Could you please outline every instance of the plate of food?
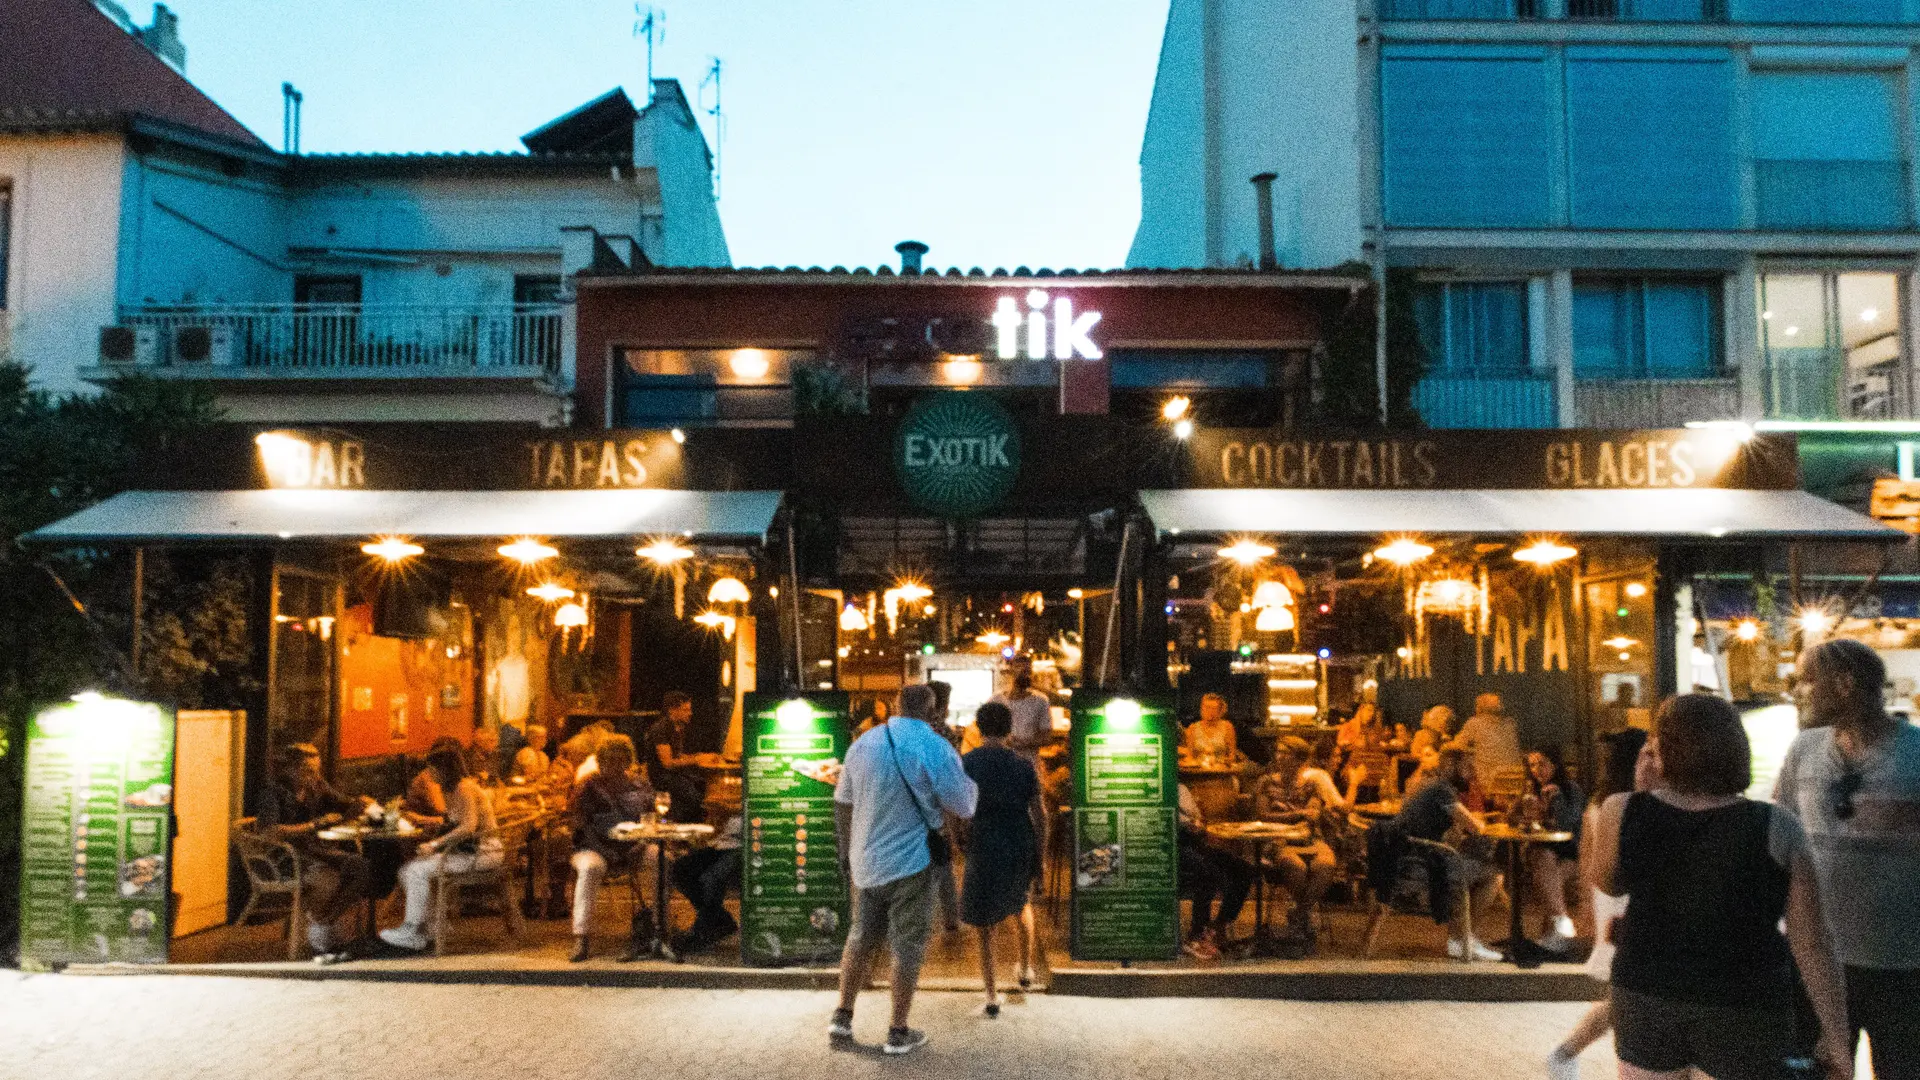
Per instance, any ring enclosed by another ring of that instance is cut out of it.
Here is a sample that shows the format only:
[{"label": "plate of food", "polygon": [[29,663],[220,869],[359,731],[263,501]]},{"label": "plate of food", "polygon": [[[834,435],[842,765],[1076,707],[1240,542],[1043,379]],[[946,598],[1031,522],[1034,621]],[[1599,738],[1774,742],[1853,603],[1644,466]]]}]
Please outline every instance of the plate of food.
[{"label": "plate of food", "polygon": [[841,763],[833,758],[811,760],[797,760],[792,762],[790,766],[795,773],[813,780],[832,786],[837,785],[842,769]]},{"label": "plate of food", "polygon": [[1100,886],[1119,873],[1122,867],[1123,854],[1121,844],[1109,843],[1090,848],[1082,852],[1077,861],[1076,884],[1081,887],[1095,887]]}]

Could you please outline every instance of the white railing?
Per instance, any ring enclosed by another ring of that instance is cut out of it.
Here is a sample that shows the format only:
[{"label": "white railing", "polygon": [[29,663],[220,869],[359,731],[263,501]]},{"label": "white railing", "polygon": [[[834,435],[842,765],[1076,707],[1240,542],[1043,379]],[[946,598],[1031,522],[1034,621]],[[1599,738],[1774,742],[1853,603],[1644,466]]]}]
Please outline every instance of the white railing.
[{"label": "white railing", "polygon": [[1690,421],[1732,420],[1742,418],[1740,387],[1736,378],[1669,379],[1582,379],[1575,381],[1574,401],[1577,426],[1592,428],[1623,429],[1679,427]]},{"label": "white railing", "polygon": [[284,371],[290,375],[376,373],[439,375],[523,371],[562,379],[562,304],[441,305],[417,304],[261,304],[122,308],[118,325],[136,329],[149,327],[154,349],[140,360],[177,367],[199,366]]}]

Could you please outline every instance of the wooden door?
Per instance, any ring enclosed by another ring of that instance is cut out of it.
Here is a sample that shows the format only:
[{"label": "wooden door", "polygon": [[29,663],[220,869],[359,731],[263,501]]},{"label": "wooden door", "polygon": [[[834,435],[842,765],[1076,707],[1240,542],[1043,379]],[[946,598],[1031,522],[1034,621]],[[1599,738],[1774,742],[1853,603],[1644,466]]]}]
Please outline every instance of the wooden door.
[{"label": "wooden door", "polygon": [[226,923],[228,907],[229,834],[240,789],[239,773],[241,762],[238,739],[244,727],[244,713],[218,710],[186,710],[177,715],[174,798],[178,832],[174,842],[173,890],[180,896],[173,936],[179,937]]}]

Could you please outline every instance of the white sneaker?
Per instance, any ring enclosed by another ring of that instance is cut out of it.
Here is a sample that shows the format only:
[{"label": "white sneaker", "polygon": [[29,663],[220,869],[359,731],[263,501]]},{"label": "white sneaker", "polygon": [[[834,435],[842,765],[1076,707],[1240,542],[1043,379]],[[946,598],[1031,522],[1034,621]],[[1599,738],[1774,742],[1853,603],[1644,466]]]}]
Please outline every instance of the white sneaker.
[{"label": "white sneaker", "polygon": [[423,952],[431,942],[418,930],[406,925],[402,926],[381,930],[378,935],[382,941],[397,948],[415,952]]},{"label": "white sneaker", "polygon": [[317,955],[324,955],[333,951],[334,937],[332,927],[326,923],[309,920],[306,929],[306,937],[312,951]]},{"label": "white sneaker", "polygon": [[1546,1069],[1549,1080],[1579,1080],[1578,1057],[1566,1055],[1559,1047],[1549,1054],[1546,1063]]},{"label": "white sneaker", "polygon": [[1504,960],[1504,954],[1485,945],[1476,938],[1469,938],[1466,943],[1450,938],[1447,947],[1448,956],[1453,959],[1462,959],[1470,952],[1473,961],[1490,962]]}]

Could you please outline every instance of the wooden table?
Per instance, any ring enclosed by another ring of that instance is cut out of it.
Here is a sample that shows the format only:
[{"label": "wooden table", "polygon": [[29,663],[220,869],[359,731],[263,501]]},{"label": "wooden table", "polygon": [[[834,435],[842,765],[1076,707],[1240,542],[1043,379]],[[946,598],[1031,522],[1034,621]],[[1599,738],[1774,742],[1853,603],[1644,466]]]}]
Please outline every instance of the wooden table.
[{"label": "wooden table", "polygon": [[1481,833],[1482,837],[1507,846],[1510,901],[1510,936],[1506,945],[1509,961],[1522,968],[1539,967],[1545,957],[1544,951],[1525,938],[1523,931],[1523,909],[1526,892],[1525,869],[1525,850],[1529,845],[1563,843],[1573,839],[1573,833],[1532,828],[1518,828],[1504,824],[1488,825]]},{"label": "wooden table", "polygon": [[622,822],[609,829],[608,838],[621,843],[655,843],[659,848],[656,864],[655,915],[654,940],[647,950],[637,950],[656,957],[674,961],[679,959],[671,947],[668,908],[668,870],[670,845],[679,844],[689,847],[700,846],[711,841],[715,833],[714,827],[704,824],[653,821]]},{"label": "wooden table", "polygon": [[[412,849],[432,838],[436,831],[414,827],[404,831],[388,826],[373,826],[358,822],[344,822],[315,831],[316,838],[326,842],[352,846],[356,853],[372,862],[372,857],[367,855],[368,844],[379,845],[386,849],[381,858],[393,861],[395,871],[411,857]],[[391,893],[397,883],[397,879],[384,891],[370,887],[366,902],[366,935],[371,938],[377,930],[376,913],[378,901]]]},{"label": "wooden table", "polygon": [[1313,843],[1313,832],[1310,826],[1254,821],[1241,822],[1217,822],[1207,827],[1208,837],[1224,842],[1247,844],[1251,849],[1255,878],[1256,928],[1248,955],[1270,956],[1281,955],[1279,944],[1272,937],[1267,916],[1267,875],[1264,855],[1269,846],[1276,844]]},{"label": "wooden table", "polygon": [[1237,783],[1240,770],[1237,766],[1182,764],[1178,767],[1178,776],[1192,794],[1204,820],[1223,820],[1235,818],[1239,794]]}]

